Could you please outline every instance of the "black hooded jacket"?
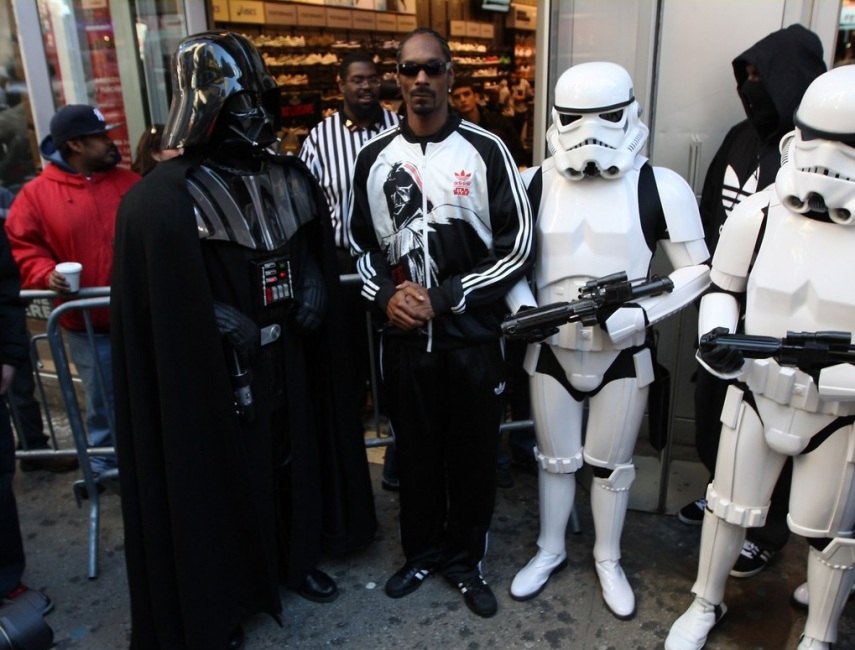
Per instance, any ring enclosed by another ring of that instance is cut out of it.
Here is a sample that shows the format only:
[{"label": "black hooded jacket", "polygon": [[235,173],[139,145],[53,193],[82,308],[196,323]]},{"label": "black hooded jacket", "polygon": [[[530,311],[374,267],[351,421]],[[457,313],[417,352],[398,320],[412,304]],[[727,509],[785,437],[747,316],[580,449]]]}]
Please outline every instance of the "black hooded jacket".
[{"label": "black hooded jacket", "polygon": [[[818,36],[801,25],[796,24],[769,34],[734,59],[732,63],[738,91],[745,107],[748,118],[730,129],[710,165],[705,179],[700,206],[700,210],[708,248],[712,255],[717,244],[720,230],[730,212],[741,200],[773,183],[780,165],[779,143],[782,137],[794,128],[793,115],[810,83],[826,70],[821,43]],[[777,115],[777,124],[761,123],[763,117],[754,115],[743,94],[748,76],[747,67],[750,63],[757,69],[762,86],[761,93],[771,102]]]}]

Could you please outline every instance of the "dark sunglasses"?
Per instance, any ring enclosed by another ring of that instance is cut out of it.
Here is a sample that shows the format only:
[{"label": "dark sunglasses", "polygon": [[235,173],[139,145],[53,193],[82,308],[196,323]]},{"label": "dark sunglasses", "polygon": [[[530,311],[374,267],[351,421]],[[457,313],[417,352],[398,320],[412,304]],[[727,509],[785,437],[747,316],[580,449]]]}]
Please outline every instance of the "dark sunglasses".
[{"label": "dark sunglasses", "polygon": [[416,63],[402,63],[397,65],[397,73],[406,77],[415,77],[423,70],[428,77],[438,77],[446,72],[451,64],[448,62],[434,61],[422,64]]}]

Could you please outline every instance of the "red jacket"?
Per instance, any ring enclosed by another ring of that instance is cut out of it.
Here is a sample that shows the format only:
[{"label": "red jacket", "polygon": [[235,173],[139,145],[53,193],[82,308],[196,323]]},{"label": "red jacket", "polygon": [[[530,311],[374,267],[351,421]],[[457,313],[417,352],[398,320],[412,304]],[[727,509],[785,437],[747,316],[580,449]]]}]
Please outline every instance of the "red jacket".
[{"label": "red jacket", "polygon": [[[36,178],[24,185],[13,202],[6,220],[6,230],[14,257],[21,271],[22,287],[29,289],[47,289],[50,274],[58,262],[75,261],[82,264],[81,287],[109,286],[113,261],[113,243],[117,210],[122,197],[141,177],[135,173],[119,167],[107,172],[94,173],[90,180],[81,174],[67,171],[52,162]],[[105,309],[92,311],[93,325],[97,331],[109,331],[109,312]],[[82,316],[71,312],[62,319],[62,325],[71,330],[84,330]]]}]

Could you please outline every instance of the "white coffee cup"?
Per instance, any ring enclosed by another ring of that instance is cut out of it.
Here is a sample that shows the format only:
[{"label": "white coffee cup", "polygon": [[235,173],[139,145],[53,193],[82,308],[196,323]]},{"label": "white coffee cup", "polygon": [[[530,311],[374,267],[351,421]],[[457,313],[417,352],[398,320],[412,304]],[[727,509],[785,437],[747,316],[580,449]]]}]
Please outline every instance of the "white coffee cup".
[{"label": "white coffee cup", "polygon": [[80,288],[80,275],[82,271],[82,264],[75,262],[64,262],[56,265],[55,270],[60,274],[64,276],[69,286],[69,290],[72,292],[77,292]]}]

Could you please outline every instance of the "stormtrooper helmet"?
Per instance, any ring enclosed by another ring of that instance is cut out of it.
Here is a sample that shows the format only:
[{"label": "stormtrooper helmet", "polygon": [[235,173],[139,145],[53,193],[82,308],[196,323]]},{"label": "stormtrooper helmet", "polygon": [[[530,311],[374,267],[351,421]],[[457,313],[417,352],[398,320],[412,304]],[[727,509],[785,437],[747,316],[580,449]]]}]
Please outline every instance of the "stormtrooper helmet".
[{"label": "stormtrooper helmet", "polygon": [[276,141],[280,111],[279,106],[279,93],[276,82],[268,72],[258,51],[247,38],[234,33],[212,31],[190,36],[182,40],[172,58],[172,75],[173,95],[161,145],[167,149],[206,144],[211,138],[219,121],[223,123],[217,133],[257,145],[265,146]]},{"label": "stormtrooper helmet", "polygon": [[826,213],[832,222],[843,225],[855,225],[855,66],[841,66],[818,76],[808,87],[794,116],[795,130],[784,136],[780,142],[781,166],[776,178],[776,191],[784,206],[797,213]]},{"label": "stormtrooper helmet", "polygon": [[636,158],[648,135],[648,128],[640,120],[641,108],[635,98],[632,81],[626,70],[617,64],[605,62],[590,62],[571,67],[560,76],[555,88],[555,101],[552,113],[552,124],[547,131],[547,140],[557,170],[569,180],[578,180],[593,176],[612,178],[620,177],[633,167]]}]

